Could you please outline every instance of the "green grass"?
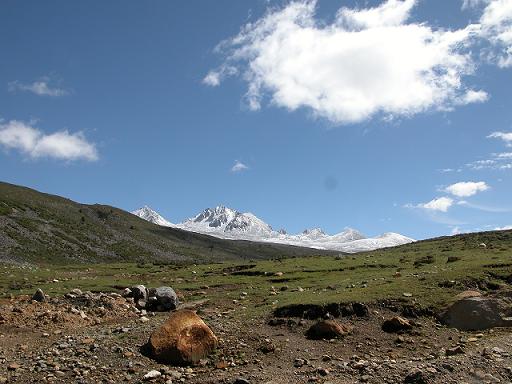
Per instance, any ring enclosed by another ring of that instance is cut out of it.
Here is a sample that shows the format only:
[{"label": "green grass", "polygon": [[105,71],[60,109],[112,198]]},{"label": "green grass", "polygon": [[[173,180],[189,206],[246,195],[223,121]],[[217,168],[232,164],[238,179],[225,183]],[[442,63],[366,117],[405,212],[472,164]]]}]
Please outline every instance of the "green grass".
[{"label": "green grass", "polygon": [[[32,294],[38,286],[51,295],[65,293],[74,288],[96,291],[108,291],[137,284],[150,286],[169,285],[182,292],[187,300],[202,299],[203,286],[209,286],[206,298],[231,305],[233,300],[239,300],[241,291],[248,292],[244,314],[257,315],[268,313],[274,308],[290,304],[318,304],[395,299],[417,303],[426,307],[440,307],[450,300],[455,294],[468,288],[495,289],[512,281],[512,231],[485,232],[422,241],[394,248],[335,258],[336,253],[279,245],[224,240],[198,234],[156,226],[119,209],[101,205],[82,205],[60,197],[40,193],[31,189],[0,183],[0,260],[18,261],[22,264],[0,264],[0,296]],[[278,295],[270,295],[272,285],[278,291]],[[404,292],[411,293],[413,297],[403,297]],[[275,272],[283,272],[283,276],[275,276]],[[17,246],[8,247],[13,241]],[[479,247],[484,242],[487,248]],[[313,252],[323,255],[312,256]],[[286,285],[289,289],[280,291]]]},{"label": "green grass", "polygon": [[[230,303],[234,299],[238,299],[242,290],[248,293],[246,313],[250,315],[269,313],[273,308],[290,304],[319,304],[361,301],[366,302],[388,299],[398,299],[407,302],[415,302],[422,306],[437,308],[445,304],[456,294],[469,288],[496,289],[498,285],[507,286],[507,280],[512,274],[512,231],[504,231],[458,236],[414,243],[399,247],[343,257],[321,256],[258,261],[252,263],[245,269],[239,268],[247,263],[226,262],[213,264],[185,265],[120,263],[22,268],[10,266],[0,267],[0,295],[21,294],[31,294],[37,286],[51,294],[65,293],[74,288],[97,291],[110,291],[117,288],[141,283],[150,286],[169,285],[186,295],[186,300],[205,298],[200,293],[203,286],[209,286],[207,297],[213,301]],[[459,260],[447,263],[448,256],[457,256]],[[280,292],[276,295],[269,295],[272,286]],[[481,242],[488,244],[486,249],[478,248]],[[412,293],[412,297],[403,297],[404,292]],[[305,288],[304,292],[293,290],[299,287]],[[283,272],[283,276],[275,276],[275,272]],[[279,291],[285,284],[289,290]],[[237,270],[241,270],[243,274],[233,274]],[[59,279],[57,283],[50,282],[55,278]]]}]

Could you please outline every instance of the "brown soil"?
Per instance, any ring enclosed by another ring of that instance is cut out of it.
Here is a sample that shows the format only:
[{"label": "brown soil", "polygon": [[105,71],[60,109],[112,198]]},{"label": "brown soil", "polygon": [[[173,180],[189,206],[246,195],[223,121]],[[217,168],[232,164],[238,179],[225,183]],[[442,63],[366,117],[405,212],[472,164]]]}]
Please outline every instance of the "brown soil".
[{"label": "brown soil", "polygon": [[[150,382],[157,383],[235,383],[235,379],[242,378],[251,383],[444,383],[507,383],[512,381],[512,334],[506,329],[485,330],[482,334],[463,332],[441,326],[433,318],[425,317],[411,319],[414,325],[412,330],[402,334],[386,333],[381,330],[383,321],[398,314],[389,309],[370,306],[369,316],[340,318],[339,322],[352,326],[352,332],[343,338],[334,340],[308,340],[304,334],[315,321],[291,318],[269,324],[270,317],[251,318],[245,315],[244,307],[239,304],[202,302],[197,311],[219,338],[219,347],[215,353],[194,367],[175,367],[159,364],[143,355],[141,347],[146,343],[152,331],[164,322],[169,313],[143,314],[137,313],[130,300],[110,295],[53,299],[48,303],[35,303],[25,296],[0,303],[0,383],[34,383],[45,382],[68,383],[135,383],[143,381],[143,376],[151,370],[158,370],[163,374]],[[449,350],[455,355],[447,356],[445,350]]]}]

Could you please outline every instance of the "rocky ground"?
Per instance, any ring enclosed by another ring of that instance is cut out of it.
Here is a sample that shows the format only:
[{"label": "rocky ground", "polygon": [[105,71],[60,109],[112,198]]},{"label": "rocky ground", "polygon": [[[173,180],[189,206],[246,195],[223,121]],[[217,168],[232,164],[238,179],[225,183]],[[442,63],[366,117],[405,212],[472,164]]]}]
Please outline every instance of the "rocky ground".
[{"label": "rocky ground", "polygon": [[369,305],[367,314],[342,317],[338,321],[352,329],[346,337],[332,340],[309,340],[304,334],[315,321],[296,318],[274,319],[271,314],[255,318],[246,314],[251,299],[237,300],[188,302],[185,306],[196,310],[219,338],[219,346],[215,353],[192,367],[174,367],[159,364],[143,354],[143,346],[153,331],[168,318],[168,312],[147,312],[136,308],[132,298],[123,298],[119,293],[95,294],[75,290],[64,296],[51,298],[48,302],[36,302],[25,296],[0,301],[0,383],[31,383],[44,382],[67,383],[134,383],[143,382],[166,383],[449,383],[512,383],[512,335],[507,328],[496,328],[482,332],[462,332],[441,325],[431,317],[410,319],[413,328],[397,333],[387,333],[382,330],[383,321],[398,314],[379,305]]}]

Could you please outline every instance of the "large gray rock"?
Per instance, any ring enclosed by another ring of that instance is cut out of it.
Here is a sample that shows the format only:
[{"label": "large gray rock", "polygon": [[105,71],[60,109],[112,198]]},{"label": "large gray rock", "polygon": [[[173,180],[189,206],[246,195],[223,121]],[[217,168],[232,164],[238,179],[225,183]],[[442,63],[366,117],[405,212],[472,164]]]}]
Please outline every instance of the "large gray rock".
[{"label": "large gray rock", "polygon": [[174,290],[170,287],[162,286],[164,287],[159,287],[154,290],[154,296],[156,299],[155,305],[156,305],[158,310],[168,311],[169,310],[173,310],[177,308],[179,304],[178,298]]},{"label": "large gray rock", "polygon": [[495,327],[508,327],[512,326],[512,306],[511,293],[507,293],[496,296],[482,296],[460,295],[458,299],[448,306],[441,314],[441,320],[447,325],[464,331],[471,330],[483,330]]}]

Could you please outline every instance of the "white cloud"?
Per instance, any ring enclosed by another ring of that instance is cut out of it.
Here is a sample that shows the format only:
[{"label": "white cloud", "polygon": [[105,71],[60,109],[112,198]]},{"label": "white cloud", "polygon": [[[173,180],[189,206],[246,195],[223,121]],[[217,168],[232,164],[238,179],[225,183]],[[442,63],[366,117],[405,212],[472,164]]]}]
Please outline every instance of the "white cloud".
[{"label": "white cloud", "polygon": [[458,197],[467,197],[472,196],[479,192],[485,191],[489,189],[489,186],[484,182],[459,182],[449,186],[444,189],[444,191]]},{"label": "white cloud", "polygon": [[489,96],[487,92],[480,90],[476,91],[476,90],[469,89],[459,100],[458,103],[463,105],[473,103],[481,103],[486,102],[489,98]]},{"label": "white cloud", "polygon": [[494,228],[494,230],[512,230],[512,225],[506,225],[508,226],[498,227]]},{"label": "white cloud", "polygon": [[467,9],[474,8],[482,4],[484,4],[489,0],[463,0],[462,9]]},{"label": "white cloud", "polygon": [[447,212],[449,208],[453,205],[454,201],[454,200],[448,197],[440,197],[434,199],[429,202],[420,204],[413,206],[409,205],[408,207],[421,208],[428,210],[434,211]]},{"label": "white cloud", "polygon": [[511,212],[511,209],[506,207],[502,207],[490,206],[478,204],[471,203],[467,201],[463,200],[460,201],[456,204],[462,206],[469,208],[492,213],[504,213]]},{"label": "white cloud", "polygon": [[238,173],[249,169],[249,167],[243,163],[238,160],[237,159],[231,169],[231,172]]},{"label": "white cloud", "polygon": [[512,152],[506,152],[502,153],[498,153],[492,155],[499,159],[512,159]]},{"label": "white cloud", "polygon": [[470,55],[470,42],[479,36],[480,25],[470,25],[463,29],[451,30],[434,28],[425,23],[407,22],[416,0],[389,0],[374,8],[357,9],[341,8],[331,24],[318,20],[316,16],[316,2],[312,0],[294,1],[281,9],[270,12],[256,22],[245,25],[238,35],[221,43],[217,50],[225,55],[224,63],[205,77],[204,82],[210,85],[219,85],[226,74],[224,68],[237,68],[249,87],[245,97],[252,110],[260,109],[263,98],[269,97],[272,104],[291,110],[304,108],[337,124],[360,122],[378,115],[389,117],[409,116],[432,109],[446,110],[458,105],[484,101],[489,97],[484,91],[474,90],[464,84],[464,77],[474,72],[475,65]]},{"label": "white cloud", "polygon": [[88,142],[82,132],[70,133],[66,130],[61,131],[50,134],[46,134],[37,128],[33,127],[32,124],[14,120],[11,121],[4,123],[0,120],[0,145],[7,149],[15,149],[32,158],[39,158],[46,157],[64,160],[75,160],[82,159],[90,161],[94,161],[98,159],[98,155],[95,144]]},{"label": "white cloud", "polygon": [[489,138],[497,138],[503,140],[507,146],[512,146],[512,132],[495,132],[486,137]]},{"label": "white cloud", "polygon": [[29,84],[24,84],[18,81],[15,81],[8,83],[8,90],[11,92],[24,91],[33,93],[37,95],[44,96],[54,96],[52,97],[63,96],[69,94],[69,91],[61,88],[56,87],[52,87],[50,84],[51,81],[49,77],[44,77],[39,80]]},{"label": "white cloud", "polygon": [[237,68],[230,66],[223,66],[216,70],[212,70],[203,78],[202,82],[207,85],[214,87],[218,86],[225,77],[232,76],[237,74]]},{"label": "white cloud", "polygon": [[337,16],[337,20],[338,24],[345,25],[351,29],[363,29],[375,27],[392,26],[398,26],[404,23],[409,17],[411,10],[415,6],[416,0],[389,0],[379,6],[374,8],[362,9],[353,9],[344,7],[339,10]]},{"label": "white cloud", "polygon": [[512,0],[488,0],[477,2],[486,4],[480,22],[482,29],[482,35],[490,41],[498,51],[492,54],[493,58],[499,66],[504,68],[512,66]]}]

